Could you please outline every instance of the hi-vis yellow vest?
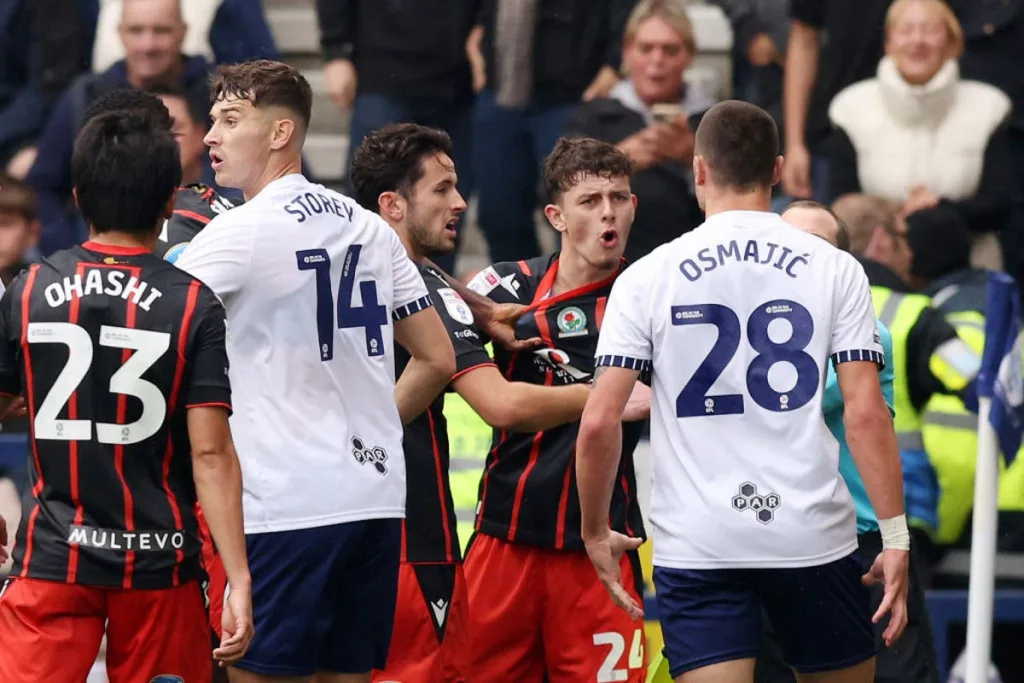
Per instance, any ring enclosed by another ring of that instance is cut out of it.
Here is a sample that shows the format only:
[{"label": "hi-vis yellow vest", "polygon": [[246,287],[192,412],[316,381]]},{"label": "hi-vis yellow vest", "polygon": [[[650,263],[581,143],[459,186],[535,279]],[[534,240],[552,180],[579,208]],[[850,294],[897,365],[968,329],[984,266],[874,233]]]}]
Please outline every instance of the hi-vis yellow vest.
[{"label": "hi-vis yellow vest", "polygon": [[[463,551],[474,530],[479,485],[482,475],[486,458],[492,443],[493,431],[459,394],[452,392],[445,395],[444,414],[447,424],[450,457],[449,478],[458,525],[459,538]],[[489,354],[493,356],[492,346],[488,344],[486,348]]]},{"label": "hi-vis yellow vest", "polygon": [[[957,542],[962,535],[973,507],[974,485],[978,444],[977,433],[978,416],[967,409],[957,396],[936,394],[928,401],[923,414],[922,436],[930,459],[935,469],[939,486],[938,520],[939,524],[935,539],[938,544],[948,545]],[[1004,462],[1000,462],[999,509],[1006,511],[1024,511],[1024,447],[1013,464],[1007,469]],[[984,349],[984,316],[975,311],[960,311],[946,316],[961,338],[980,356]]]}]

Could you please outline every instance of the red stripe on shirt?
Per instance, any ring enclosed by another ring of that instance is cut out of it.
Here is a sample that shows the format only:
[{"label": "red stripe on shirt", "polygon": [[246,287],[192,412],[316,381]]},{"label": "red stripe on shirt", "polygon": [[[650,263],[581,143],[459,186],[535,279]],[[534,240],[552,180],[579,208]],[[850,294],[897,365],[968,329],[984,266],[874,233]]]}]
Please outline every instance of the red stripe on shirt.
[{"label": "red stripe on shirt", "polygon": [[26,537],[26,549],[20,576],[27,577],[33,550],[35,525],[40,509],[39,498],[45,485],[37,443],[34,435],[35,423],[34,379],[28,335],[30,304],[30,296],[40,267],[37,263],[29,268],[21,298],[21,342],[24,367],[26,400],[31,435],[31,447],[37,475],[37,480],[32,492],[36,502],[29,516]]}]

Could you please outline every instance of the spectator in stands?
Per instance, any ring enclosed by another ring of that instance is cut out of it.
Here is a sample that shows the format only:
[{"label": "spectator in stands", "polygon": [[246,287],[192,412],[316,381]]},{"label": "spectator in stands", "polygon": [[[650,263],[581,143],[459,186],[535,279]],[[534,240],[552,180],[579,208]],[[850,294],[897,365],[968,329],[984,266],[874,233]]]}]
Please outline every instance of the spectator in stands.
[{"label": "spectator in stands", "polygon": [[[317,0],[326,88],[333,101],[342,109],[352,111],[345,183],[346,194],[355,194],[347,173],[353,154],[368,133],[387,124],[409,122],[444,129],[451,138],[455,164],[459,171],[458,188],[462,196],[469,197],[472,191],[471,171],[473,90],[465,45],[474,21],[474,3],[463,0],[411,0],[399,3],[376,0]],[[455,251],[449,254],[434,256],[435,262],[448,272],[453,272]]]},{"label": "spectator in stands", "polygon": [[[180,0],[181,13],[187,29],[182,50],[185,54],[205,57],[208,61],[219,64],[229,64],[258,59],[280,59],[271,32],[259,0]],[[85,4],[84,14],[88,17],[90,32],[86,39],[92,46],[92,72],[103,72],[118,61],[125,58],[125,47],[119,36],[119,25],[125,3],[132,0],[83,0]]]},{"label": "spectator in stands", "polygon": [[864,192],[899,203],[905,216],[942,204],[955,208],[976,237],[972,252],[975,265],[1001,270],[1002,262],[996,234],[1009,222],[1012,188],[1004,125],[1011,111],[1010,98],[991,85],[960,79],[957,59],[963,52],[963,35],[957,18],[943,0],[898,0],[890,7],[885,24],[885,56],[879,63],[876,77],[845,88],[832,101],[828,114],[836,129],[832,137],[831,170],[832,189],[839,194]]},{"label": "spectator in stands", "polygon": [[551,150],[581,100],[585,102],[607,95],[619,79],[618,71],[622,56],[621,40],[627,19],[637,0],[592,0],[584,4],[573,0],[482,0],[479,25],[472,32],[467,48],[473,70],[474,88],[479,91],[474,118],[474,179],[478,192],[478,221],[488,243],[491,262],[528,259],[541,253],[535,231],[534,211],[538,203],[538,181],[541,162]]},{"label": "spectator in stands", "polygon": [[788,0],[706,0],[708,4],[719,7],[726,15],[733,30],[734,42],[734,59],[742,59],[753,71],[749,91],[736,93],[738,97],[748,100],[769,112],[782,129],[782,77],[789,32],[789,21],[787,13]]},{"label": "spectator in stands", "polygon": [[828,118],[828,107],[834,96],[845,87],[874,75],[882,55],[883,25],[887,10],[893,0],[790,0],[791,28],[784,71],[783,107],[785,131],[785,161],[782,173],[783,192],[790,198],[811,198],[826,204],[837,195],[829,189],[827,149],[831,130]]},{"label": "spectator in stands", "polygon": [[11,175],[22,178],[26,175],[35,156],[31,146],[39,132],[48,110],[47,103],[38,86],[32,39],[33,10],[30,0],[0,0],[0,169],[6,168]]},{"label": "spectator in stands", "polygon": [[630,184],[639,201],[625,256],[633,262],[661,245],[698,226],[704,220],[692,188],[692,166],[694,133],[703,113],[715,103],[712,97],[683,82],[683,74],[692,62],[696,49],[693,27],[687,14],[684,0],[641,0],[630,15],[624,34],[623,64],[629,77],[613,87],[607,98],[597,98],[579,106],[567,126],[569,133],[578,133],[614,143],[632,159],[636,172]]},{"label": "spectator in stands", "polygon": [[206,169],[208,149],[203,141],[208,130],[209,108],[201,102],[189,98],[187,92],[175,83],[167,84],[159,83],[144,89],[150,93],[159,97],[169,112],[172,125],[171,131],[179,145],[182,170],[182,186],[201,182]]},{"label": "spectator in stands", "polygon": [[127,57],[100,74],[81,75],[60,99],[39,141],[37,157],[27,179],[39,196],[39,213],[42,224],[40,247],[44,255],[77,243],[85,238],[85,228],[70,202],[71,185],[69,168],[74,142],[86,108],[97,96],[117,87],[140,87],[159,82],[176,84],[184,90],[196,111],[208,106],[209,98],[207,82],[208,64],[202,56],[185,56],[181,52],[185,31],[178,0],[125,0],[120,31]]}]

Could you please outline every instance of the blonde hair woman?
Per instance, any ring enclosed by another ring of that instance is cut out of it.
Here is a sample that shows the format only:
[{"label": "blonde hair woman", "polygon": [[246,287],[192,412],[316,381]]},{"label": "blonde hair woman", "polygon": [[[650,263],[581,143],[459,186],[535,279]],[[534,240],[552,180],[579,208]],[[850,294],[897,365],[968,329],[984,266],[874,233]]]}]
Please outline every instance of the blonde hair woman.
[{"label": "blonde hair woman", "polygon": [[885,56],[880,62],[876,77],[845,88],[833,99],[828,114],[837,131],[832,156],[832,179],[835,196],[858,191],[900,203],[905,216],[945,203],[957,210],[976,236],[971,259],[976,266],[1001,268],[1002,262],[995,234],[1009,221],[1011,185],[1003,128],[1011,110],[1010,98],[994,87],[978,82],[960,79],[958,61],[965,45],[960,24],[946,3],[939,0],[896,0],[888,12],[885,29]]}]

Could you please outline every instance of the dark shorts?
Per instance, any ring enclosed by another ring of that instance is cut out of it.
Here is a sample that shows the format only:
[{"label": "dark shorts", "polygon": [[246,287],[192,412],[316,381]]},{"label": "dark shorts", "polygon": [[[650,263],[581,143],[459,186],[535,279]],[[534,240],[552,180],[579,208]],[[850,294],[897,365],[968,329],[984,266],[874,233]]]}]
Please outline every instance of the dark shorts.
[{"label": "dark shorts", "polygon": [[[875,625],[876,667],[875,683],[941,683],[924,589],[918,574],[919,559],[916,550],[912,550],[909,580],[908,603],[908,623],[901,638],[891,647],[884,646],[881,636],[888,624],[887,616]],[[756,664],[755,683],[796,683],[795,678],[785,662],[776,633],[769,619],[765,619],[762,646]],[[881,549],[880,535],[876,532],[860,535],[858,553],[865,573]],[[872,613],[880,605],[884,592],[882,585],[874,585],[870,589]]]},{"label": "dark shorts", "polygon": [[659,615],[672,677],[700,668],[723,662],[756,657],[760,649],[762,610],[774,625],[786,662],[800,673],[814,673],[845,669],[870,659],[875,653],[868,589],[861,583],[863,568],[855,553],[822,566],[804,568],[683,570],[654,567],[654,578]]},{"label": "dark shorts", "polygon": [[320,670],[336,673],[367,673],[386,664],[396,607],[401,539],[402,519],[376,519],[306,529],[246,535],[246,543],[252,581],[255,636],[244,658],[236,667],[267,676],[309,676]]}]

